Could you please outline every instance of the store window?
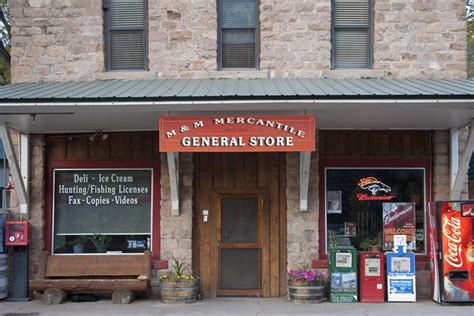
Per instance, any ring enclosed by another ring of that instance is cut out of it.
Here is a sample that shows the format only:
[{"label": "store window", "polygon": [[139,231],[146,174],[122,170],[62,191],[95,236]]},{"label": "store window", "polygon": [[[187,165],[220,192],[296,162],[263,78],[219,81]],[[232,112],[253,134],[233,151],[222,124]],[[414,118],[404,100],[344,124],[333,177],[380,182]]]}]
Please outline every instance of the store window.
[{"label": "store window", "polygon": [[371,68],[372,34],[372,17],[371,0],[332,0],[332,65],[333,69],[355,68]]},{"label": "store window", "polygon": [[105,55],[106,59],[107,70],[147,70],[147,0],[104,0],[105,41],[106,47]]},{"label": "store window", "polygon": [[258,69],[258,15],[258,1],[254,0],[220,0],[218,3],[218,61],[220,69]]},{"label": "store window", "polygon": [[327,245],[326,249],[336,246],[352,246],[360,250],[369,250],[370,246],[375,246],[382,250],[392,249],[393,244],[393,235],[408,235],[407,244],[418,253],[425,253],[425,207],[426,203],[425,168],[382,168],[378,169],[366,168],[325,168],[325,190]]},{"label": "store window", "polygon": [[53,173],[54,186],[53,207],[53,250],[54,254],[83,253],[141,253],[152,248],[151,242],[153,175],[153,169],[56,169]]}]

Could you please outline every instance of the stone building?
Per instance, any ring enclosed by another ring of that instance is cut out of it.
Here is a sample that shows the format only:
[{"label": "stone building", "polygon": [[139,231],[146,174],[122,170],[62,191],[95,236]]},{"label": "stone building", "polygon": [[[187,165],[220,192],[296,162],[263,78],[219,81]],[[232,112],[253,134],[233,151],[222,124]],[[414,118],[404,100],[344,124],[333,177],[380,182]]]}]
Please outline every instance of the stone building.
[{"label": "stone building", "polygon": [[[12,178],[19,198],[13,196],[8,216],[28,218],[30,226],[29,263],[30,280],[45,277],[47,256],[72,254],[71,241],[98,233],[111,236],[110,250],[116,253],[142,253],[146,248],[152,252],[152,288],[159,294],[158,277],[174,256],[186,261],[200,280],[204,297],[231,295],[286,296],[286,271],[302,262],[311,262],[314,268],[328,268],[328,249],[334,241],[361,249],[364,243],[376,242],[383,247],[382,201],[411,202],[416,206],[413,250],[417,255],[417,277],[426,281],[430,275],[426,213],[429,201],[467,198],[466,168],[474,137],[471,133],[474,83],[466,80],[465,0],[420,1],[356,0],[235,1],[227,0],[168,1],[164,0],[20,0],[12,2],[12,85],[0,88],[0,119],[5,143],[11,134],[11,150],[22,163],[16,168],[26,181],[22,187],[19,175]],[[167,150],[160,147],[171,137],[157,125],[162,118],[183,122],[176,131],[179,137],[191,125],[190,146],[183,139]],[[370,178],[387,186],[380,199],[372,198],[360,180]],[[265,138],[259,146],[239,143],[246,131]],[[293,126],[310,139],[310,146],[295,150],[298,135],[289,132]],[[227,122],[199,135],[200,121]],[[428,297],[431,287],[427,282],[418,282],[418,296]],[[88,244],[82,255],[92,255],[96,250]],[[282,137],[287,141],[278,145],[275,138]],[[263,127],[254,126],[261,118]]]}]

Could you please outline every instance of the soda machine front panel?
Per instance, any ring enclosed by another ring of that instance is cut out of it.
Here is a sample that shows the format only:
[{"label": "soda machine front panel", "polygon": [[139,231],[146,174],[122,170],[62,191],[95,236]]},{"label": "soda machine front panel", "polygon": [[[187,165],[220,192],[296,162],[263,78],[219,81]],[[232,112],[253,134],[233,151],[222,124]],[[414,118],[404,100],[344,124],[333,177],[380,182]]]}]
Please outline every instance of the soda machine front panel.
[{"label": "soda machine front panel", "polygon": [[440,205],[441,252],[442,280],[440,280],[443,287],[442,292],[442,300],[446,302],[467,302],[474,301],[474,243],[473,224],[474,203],[450,202],[442,202]]}]

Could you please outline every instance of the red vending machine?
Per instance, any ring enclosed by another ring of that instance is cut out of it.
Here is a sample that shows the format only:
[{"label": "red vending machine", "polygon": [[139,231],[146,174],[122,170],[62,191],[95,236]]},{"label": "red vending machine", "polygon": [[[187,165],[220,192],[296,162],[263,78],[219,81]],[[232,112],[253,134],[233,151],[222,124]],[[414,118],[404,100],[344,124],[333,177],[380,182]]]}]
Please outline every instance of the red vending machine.
[{"label": "red vending machine", "polygon": [[384,302],[385,298],[385,265],[384,254],[380,252],[359,252],[360,260],[360,300],[362,302]]},{"label": "red vending machine", "polygon": [[456,303],[474,303],[474,201],[438,201],[429,204],[429,210],[430,242],[430,254],[433,266],[433,300],[443,304]]}]

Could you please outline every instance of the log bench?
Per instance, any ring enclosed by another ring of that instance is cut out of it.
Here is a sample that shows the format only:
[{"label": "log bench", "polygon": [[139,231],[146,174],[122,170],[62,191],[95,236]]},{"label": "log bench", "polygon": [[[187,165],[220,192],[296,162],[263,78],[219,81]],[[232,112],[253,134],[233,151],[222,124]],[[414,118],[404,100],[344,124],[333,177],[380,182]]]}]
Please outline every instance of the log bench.
[{"label": "log bench", "polygon": [[47,304],[59,304],[63,302],[66,297],[66,293],[83,293],[112,292],[112,299],[113,303],[124,304],[130,303],[134,298],[134,292],[148,293],[150,288],[151,255],[148,250],[142,255],[62,255],[48,256],[46,275],[45,279],[30,280],[29,286],[31,290],[43,293],[43,301]]}]

